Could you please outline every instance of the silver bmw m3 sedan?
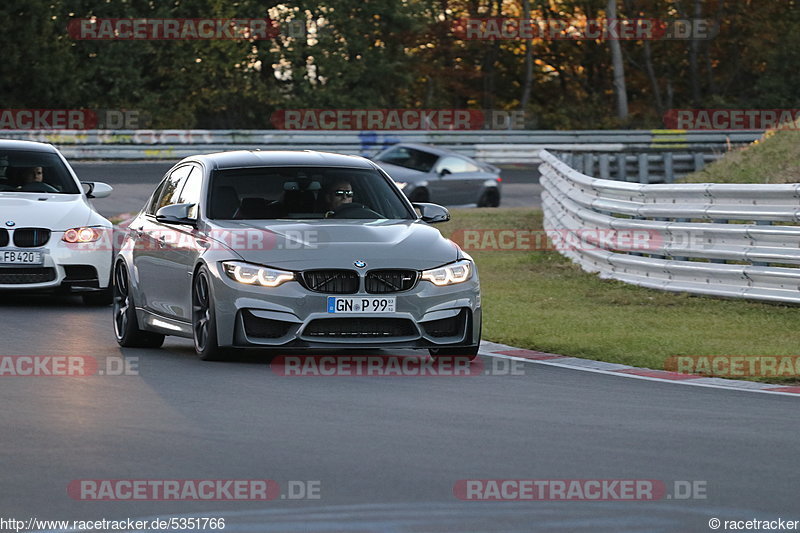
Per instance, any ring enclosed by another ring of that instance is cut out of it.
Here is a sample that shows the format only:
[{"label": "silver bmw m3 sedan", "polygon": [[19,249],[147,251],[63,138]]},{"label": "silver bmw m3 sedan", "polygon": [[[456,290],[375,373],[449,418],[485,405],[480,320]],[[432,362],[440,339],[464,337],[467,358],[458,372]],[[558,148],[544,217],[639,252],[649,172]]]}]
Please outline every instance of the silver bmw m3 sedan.
[{"label": "silver bmw m3 sedan", "polygon": [[120,346],[161,346],[166,334],[192,338],[198,355],[205,360],[224,359],[233,348],[270,348],[282,351],[365,348],[428,350],[433,357],[476,357],[481,336],[481,303],[478,273],[472,258],[430,224],[449,220],[447,209],[430,203],[411,204],[383,170],[365,158],[309,151],[236,151],[189,157],[176,164],[162,180],[143,209],[131,223],[114,263],[114,330]]}]

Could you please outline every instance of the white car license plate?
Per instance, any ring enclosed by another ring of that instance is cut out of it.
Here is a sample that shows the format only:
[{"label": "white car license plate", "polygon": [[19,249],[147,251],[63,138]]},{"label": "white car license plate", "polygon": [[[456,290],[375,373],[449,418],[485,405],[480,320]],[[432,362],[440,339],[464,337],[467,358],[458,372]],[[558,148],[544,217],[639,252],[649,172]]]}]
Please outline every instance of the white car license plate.
[{"label": "white car license plate", "polygon": [[329,296],[327,300],[327,309],[328,313],[395,313],[396,297],[335,297]]},{"label": "white car license plate", "polygon": [[0,264],[18,264],[39,265],[43,263],[42,258],[42,252],[11,250],[0,250]]}]

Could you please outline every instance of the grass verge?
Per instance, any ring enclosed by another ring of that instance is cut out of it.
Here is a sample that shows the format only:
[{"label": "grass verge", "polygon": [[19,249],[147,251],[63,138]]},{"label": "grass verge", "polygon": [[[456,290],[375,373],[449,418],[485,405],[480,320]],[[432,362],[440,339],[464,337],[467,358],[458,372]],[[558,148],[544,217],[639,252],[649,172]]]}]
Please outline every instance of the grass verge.
[{"label": "grass verge", "polygon": [[[555,251],[468,251],[477,263],[481,279],[484,315],[483,338],[517,347],[662,370],[667,357],[681,355],[704,356],[722,355],[727,356],[779,356],[800,354],[800,331],[797,327],[798,308],[740,300],[729,300],[656,291],[600,278],[585,272]],[[542,230],[542,211],[526,208],[500,208],[496,209],[454,209],[452,221],[437,226],[447,236],[464,229],[509,229]],[[782,384],[797,383],[797,378],[772,378],[763,380]]]},{"label": "grass verge", "polygon": [[767,183],[793,183],[800,182],[800,131],[792,130],[770,131],[763,139],[746,147],[730,152],[701,171],[687,175],[678,181],[689,183],[740,183],[744,184]]}]

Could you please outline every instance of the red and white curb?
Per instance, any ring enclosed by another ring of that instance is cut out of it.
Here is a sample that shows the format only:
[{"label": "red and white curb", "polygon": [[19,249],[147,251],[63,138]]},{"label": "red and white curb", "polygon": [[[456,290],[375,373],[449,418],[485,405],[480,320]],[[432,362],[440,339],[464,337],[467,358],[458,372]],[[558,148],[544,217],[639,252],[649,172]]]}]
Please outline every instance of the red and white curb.
[{"label": "red and white curb", "polygon": [[479,355],[522,361],[524,362],[629,378],[721,389],[734,390],[791,396],[800,396],[800,386],[782,386],[774,384],[700,376],[675,372],[634,367],[621,364],[604,362],[524,349],[487,341],[481,341]]},{"label": "red and white curb", "polygon": [[132,220],[136,217],[136,213],[123,213],[110,217],[105,217],[111,220],[119,220],[120,222],[113,225],[117,228],[122,230],[126,229]]}]

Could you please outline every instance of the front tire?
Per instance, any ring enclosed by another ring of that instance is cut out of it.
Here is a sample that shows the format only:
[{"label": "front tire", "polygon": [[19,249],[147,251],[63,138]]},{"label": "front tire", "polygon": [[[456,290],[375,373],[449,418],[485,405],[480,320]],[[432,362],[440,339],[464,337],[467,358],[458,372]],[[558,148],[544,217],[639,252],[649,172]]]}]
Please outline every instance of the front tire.
[{"label": "front tire", "polygon": [[193,282],[192,297],[192,326],[195,349],[201,360],[208,361],[218,361],[224,359],[226,354],[224,350],[219,347],[218,342],[214,304],[211,292],[210,273],[206,267],[202,266],[197,272]]},{"label": "front tire", "polygon": [[118,262],[114,271],[113,304],[113,313],[115,337],[120,346],[127,347],[158,348],[164,343],[165,335],[141,330],[139,327],[129,281],[127,268],[123,262]]}]

